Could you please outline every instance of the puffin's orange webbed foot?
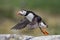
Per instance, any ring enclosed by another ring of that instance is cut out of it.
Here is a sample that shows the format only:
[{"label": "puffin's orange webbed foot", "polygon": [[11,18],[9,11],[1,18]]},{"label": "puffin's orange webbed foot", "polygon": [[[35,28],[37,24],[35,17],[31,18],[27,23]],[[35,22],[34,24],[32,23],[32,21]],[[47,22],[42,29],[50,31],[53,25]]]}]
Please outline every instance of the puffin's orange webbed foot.
[{"label": "puffin's orange webbed foot", "polygon": [[45,35],[49,35],[49,33],[45,30],[47,29],[41,29],[41,32]]}]

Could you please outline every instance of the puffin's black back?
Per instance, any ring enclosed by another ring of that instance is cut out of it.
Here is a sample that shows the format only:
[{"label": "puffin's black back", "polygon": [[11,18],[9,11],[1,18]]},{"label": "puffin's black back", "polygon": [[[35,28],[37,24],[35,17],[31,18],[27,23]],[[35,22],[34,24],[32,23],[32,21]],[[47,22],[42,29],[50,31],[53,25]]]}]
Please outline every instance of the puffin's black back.
[{"label": "puffin's black back", "polygon": [[26,16],[30,13],[31,13],[35,16],[38,16],[32,11],[27,11],[26,15],[24,16]]},{"label": "puffin's black back", "polygon": [[35,18],[37,18],[37,22],[39,22],[43,19],[41,17],[37,15],[32,11],[27,11],[26,15],[24,16],[26,16],[30,13],[32,13],[34,16],[33,20],[34,22]]}]

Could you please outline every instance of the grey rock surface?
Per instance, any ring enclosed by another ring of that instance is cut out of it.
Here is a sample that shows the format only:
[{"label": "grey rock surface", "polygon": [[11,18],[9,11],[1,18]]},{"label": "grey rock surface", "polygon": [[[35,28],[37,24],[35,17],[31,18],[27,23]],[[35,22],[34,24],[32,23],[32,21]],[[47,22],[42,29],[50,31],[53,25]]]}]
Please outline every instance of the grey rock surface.
[{"label": "grey rock surface", "polygon": [[23,35],[11,34],[0,34],[0,40],[60,40],[60,35],[54,35],[42,36],[35,37],[33,36]]}]

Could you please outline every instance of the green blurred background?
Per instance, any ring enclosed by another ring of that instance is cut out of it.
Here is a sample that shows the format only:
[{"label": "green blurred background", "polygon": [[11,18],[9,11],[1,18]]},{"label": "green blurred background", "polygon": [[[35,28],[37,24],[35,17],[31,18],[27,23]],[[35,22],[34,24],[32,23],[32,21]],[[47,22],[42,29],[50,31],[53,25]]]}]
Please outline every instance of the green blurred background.
[{"label": "green blurred background", "polygon": [[39,29],[39,28],[32,30],[28,30],[27,28],[20,30],[11,30],[12,27],[20,21],[18,20],[20,20],[24,17],[20,16],[17,16],[16,14],[18,10],[23,9],[34,11],[37,15],[41,16],[43,19],[48,25],[48,29],[47,29],[51,36],[52,35],[56,35],[60,34],[60,0],[0,0],[0,34],[10,34],[8,33],[15,34],[23,34],[32,35],[36,36],[43,35]]}]

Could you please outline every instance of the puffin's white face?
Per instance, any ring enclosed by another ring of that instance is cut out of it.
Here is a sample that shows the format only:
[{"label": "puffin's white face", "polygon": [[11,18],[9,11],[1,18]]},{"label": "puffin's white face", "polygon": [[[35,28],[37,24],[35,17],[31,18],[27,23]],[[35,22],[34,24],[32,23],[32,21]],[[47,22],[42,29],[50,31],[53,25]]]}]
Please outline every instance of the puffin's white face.
[{"label": "puffin's white face", "polygon": [[24,15],[22,16],[26,15],[27,11],[25,10],[20,10],[22,11],[18,11],[18,15]]}]

